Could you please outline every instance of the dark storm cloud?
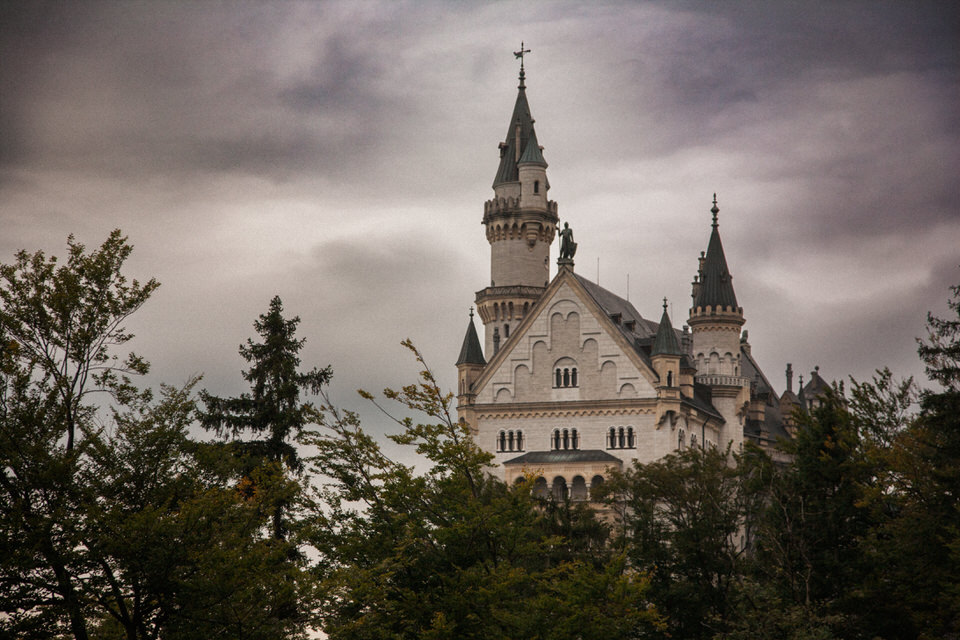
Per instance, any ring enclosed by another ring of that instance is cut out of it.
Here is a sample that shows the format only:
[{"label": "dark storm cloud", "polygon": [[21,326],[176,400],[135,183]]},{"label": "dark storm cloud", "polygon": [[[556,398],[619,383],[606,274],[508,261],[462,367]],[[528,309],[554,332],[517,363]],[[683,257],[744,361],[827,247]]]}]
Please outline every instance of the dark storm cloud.
[{"label": "dark storm cloud", "polygon": [[[184,176],[207,172],[237,172],[285,178],[308,171],[335,173],[354,169],[373,152],[372,147],[389,121],[381,113],[385,105],[376,81],[382,61],[369,55],[369,33],[378,31],[376,24],[358,22],[349,33],[308,33],[337,10],[320,5],[294,5],[292,14],[284,5],[251,4],[89,3],[58,9],[58,4],[6,9],[2,50],[5,58],[2,75],[5,166],[42,163],[48,167],[113,173],[124,178],[156,172]],[[284,32],[303,30],[304,48],[290,53]]]},{"label": "dark storm cloud", "polygon": [[132,236],[137,276],[157,275],[165,283],[138,332],[161,380],[177,381],[200,370],[216,392],[238,392],[236,348],[275,293],[302,319],[312,363],[332,362],[345,389],[403,383],[405,356],[396,344],[409,335],[425,348],[447,385],[474,293],[487,281],[489,252],[480,220],[516,91],[515,50],[523,38],[534,51],[527,61],[528,95],[562,217],[578,230],[578,270],[592,279],[601,256],[601,283],[622,294],[630,272],[632,301],[654,319],[666,294],[681,325],[697,254],[707,246],[711,194],[719,191],[722,233],[757,357],[778,389],[786,361],[802,372],[819,363],[833,375],[868,372],[878,365],[917,369],[912,343],[927,310],[943,304],[959,245],[960,67],[957,40],[959,8],[948,3],[584,2],[454,4],[440,2],[6,3],[0,11],[0,262],[22,247],[60,251],[69,232],[93,246],[117,225]]}]

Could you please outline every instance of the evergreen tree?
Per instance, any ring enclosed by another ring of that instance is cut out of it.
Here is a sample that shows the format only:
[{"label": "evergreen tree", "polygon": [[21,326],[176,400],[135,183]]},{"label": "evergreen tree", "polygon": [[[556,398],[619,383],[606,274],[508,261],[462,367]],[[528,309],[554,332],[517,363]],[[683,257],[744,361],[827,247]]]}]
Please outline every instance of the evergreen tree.
[{"label": "evergreen tree", "polygon": [[[272,501],[269,490],[248,498],[240,495],[228,482],[219,452],[190,441],[187,433],[196,412],[190,384],[180,389],[163,387],[159,399],[136,389],[126,376],[146,371],[146,362],[132,355],[121,361],[113,352],[132,338],[121,323],[146,300],[157,283],[128,282],[121,270],[131,246],[115,231],[100,248],[90,253],[70,238],[68,261],[61,267],[55,258],[21,252],[13,265],[0,266],[0,637],[151,640],[226,637],[271,639],[304,635],[303,591],[310,583],[290,544],[261,537],[264,507]],[[111,401],[111,407],[93,403],[95,390]]]},{"label": "evergreen tree", "polygon": [[[330,367],[299,372],[299,353],[306,340],[294,337],[300,318],[284,319],[281,298],[273,297],[267,312],[254,322],[254,328],[263,341],[258,343],[249,338],[239,349],[240,356],[252,366],[242,375],[250,385],[250,392],[231,398],[221,398],[203,391],[199,394],[206,407],[199,414],[202,425],[224,439],[234,439],[227,444],[238,462],[242,489],[253,493],[263,481],[282,486],[284,477],[283,466],[298,475],[303,469],[294,442],[305,426],[314,419],[315,412],[312,404],[300,402],[301,391],[316,395],[332,376]],[[290,504],[290,499],[279,496],[271,510],[273,536],[281,540],[285,534],[283,515]],[[255,436],[250,440],[240,440],[245,435]]]},{"label": "evergreen tree", "polygon": [[949,306],[954,316],[941,319],[928,314],[929,339],[920,342],[919,355],[925,363],[928,376],[942,386],[941,390],[926,390],[921,395],[919,416],[894,440],[885,462],[890,470],[888,517],[868,541],[874,563],[883,570],[868,587],[875,593],[884,594],[892,604],[882,621],[886,626],[880,631],[889,637],[952,638],[960,637],[960,472],[960,286],[953,286]]}]

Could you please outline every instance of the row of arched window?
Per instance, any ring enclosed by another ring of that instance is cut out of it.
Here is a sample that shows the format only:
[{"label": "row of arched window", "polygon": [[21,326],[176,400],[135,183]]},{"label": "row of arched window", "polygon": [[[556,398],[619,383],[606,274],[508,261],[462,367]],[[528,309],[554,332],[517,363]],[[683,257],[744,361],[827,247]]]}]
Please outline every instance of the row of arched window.
[{"label": "row of arched window", "polygon": [[555,429],[553,433],[552,442],[552,450],[575,450],[579,449],[580,442],[577,429]]},{"label": "row of arched window", "polygon": [[555,388],[566,387],[578,387],[578,371],[576,367],[572,368],[555,368]]},{"label": "row of arched window", "polygon": [[514,451],[524,451],[524,438],[521,430],[511,431],[500,430],[497,440],[497,446],[496,450],[499,452]]},{"label": "row of arched window", "polygon": [[[579,450],[581,443],[578,429],[556,428],[553,432],[550,439],[551,450]],[[610,427],[607,437],[607,449],[631,449],[636,448],[636,437],[633,427]],[[496,441],[496,452],[524,451],[525,439],[522,430],[501,430],[498,434]],[[685,438],[682,429],[679,435],[678,449],[683,449],[685,445]],[[693,436],[690,445],[695,445],[697,439]]]},{"label": "row of arched window", "polygon": [[610,427],[608,433],[607,441],[608,449],[623,449],[627,448],[631,449],[636,448],[635,436],[633,427]]},{"label": "row of arched window", "polygon": [[[536,478],[533,489],[534,495],[540,498],[561,501],[567,499],[578,501],[584,501],[589,499],[591,489],[602,485],[604,481],[603,475],[594,475],[588,484],[583,476],[577,475],[572,478],[572,482],[569,486],[564,476],[556,476],[551,484],[542,476]],[[524,477],[519,477],[515,482],[519,483],[523,481]]]}]

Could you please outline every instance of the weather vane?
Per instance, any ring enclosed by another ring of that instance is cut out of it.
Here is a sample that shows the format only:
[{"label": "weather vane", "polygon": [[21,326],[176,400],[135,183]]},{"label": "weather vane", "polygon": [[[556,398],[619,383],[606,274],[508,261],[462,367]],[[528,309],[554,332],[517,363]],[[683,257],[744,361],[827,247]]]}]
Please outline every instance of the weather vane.
[{"label": "weather vane", "polygon": [[515,58],[519,58],[521,60],[521,64],[520,75],[521,84],[522,86],[525,74],[524,69],[524,55],[531,52],[530,49],[526,49],[524,46],[524,42],[522,40],[520,50],[514,52]]},{"label": "weather vane", "polygon": [[524,49],[524,41],[521,42],[521,47],[519,51],[514,52],[515,58],[519,58],[521,61],[521,68],[523,68],[523,59],[525,53],[529,53],[532,51],[529,49]]}]

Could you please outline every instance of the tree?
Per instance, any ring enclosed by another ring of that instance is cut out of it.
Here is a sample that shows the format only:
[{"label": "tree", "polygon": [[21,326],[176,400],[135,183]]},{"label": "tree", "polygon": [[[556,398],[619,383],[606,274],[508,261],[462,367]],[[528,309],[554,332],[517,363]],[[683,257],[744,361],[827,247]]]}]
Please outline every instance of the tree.
[{"label": "tree", "polygon": [[935,638],[960,636],[960,515],[960,352],[960,286],[953,286],[949,307],[956,317],[938,318],[928,313],[928,339],[919,343],[919,353],[930,379],[942,385],[940,390],[925,390],[920,397],[920,413],[893,440],[885,459],[890,479],[886,493],[887,516],[867,540],[867,547],[875,566],[883,568],[868,586],[868,594],[881,594],[891,603],[881,621],[885,626],[880,630],[889,636]]},{"label": "tree", "polygon": [[0,518],[0,556],[5,557],[0,582],[14,622],[25,616],[25,633],[40,633],[63,626],[77,638],[87,638],[81,578],[89,568],[83,563],[79,524],[83,520],[77,505],[83,500],[84,488],[75,480],[87,450],[86,442],[78,442],[77,431],[88,435],[95,430],[95,407],[87,398],[97,390],[122,403],[137,395],[127,376],[147,372],[148,363],[131,353],[122,362],[113,351],[133,338],[122,326],[159,285],[153,278],[142,285],[136,280],[128,281],[120,270],[133,249],[119,230],[114,230],[100,248],[88,254],[84,246],[69,236],[67,264],[59,265],[57,258],[20,251],[12,265],[0,265],[0,450]]},{"label": "tree", "polygon": [[57,257],[48,258],[41,252],[30,254],[20,251],[13,265],[0,265],[0,341],[10,356],[23,362],[44,383],[43,392],[57,398],[50,408],[58,413],[52,417],[65,430],[67,452],[73,448],[77,428],[85,425],[90,409],[84,404],[88,393],[104,390],[120,401],[133,390],[126,375],[147,373],[149,364],[131,352],[123,362],[111,350],[128,342],[134,335],[125,332],[123,325],[126,319],[143,305],[159,284],[154,278],[141,285],[137,280],[128,281],[120,270],[133,249],[119,230],[114,230],[100,248],[87,255],[83,245],[68,237],[68,261],[59,267]]},{"label": "tree", "polygon": [[708,638],[723,629],[740,572],[750,501],[739,467],[731,465],[730,453],[719,450],[690,448],[647,464],[638,463],[624,472],[613,476],[604,486],[607,500],[618,515],[619,536],[615,544],[624,550],[635,570],[649,573],[651,578],[650,598],[665,617],[669,638]]},{"label": "tree", "polygon": [[[486,472],[492,458],[475,444],[466,425],[453,419],[449,407],[452,395],[442,393],[425,364],[420,383],[385,392],[386,397],[428,417],[428,423],[416,423],[410,416],[395,420],[403,432],[391,437],[397,443],[414,447],[431,465],[423,474],[388,458],[352,412],[341,412],[326,403],[321,429],[307,435],[319,454],[309,459],[312,470],[329,480],[316,493],[306,537],[320,556],[315,568],[319,581],[319,618],[329,638],[630,638],[659,624],[656,612],[647,605],[647,577],[628,568],[624,556],[605,544],[606,531],[588,510],[540,502],[532,495],[532,480],[510,487]],[[601,532],[598,544],[586,544],[573,538],[575,532]],[[407,342],[420,364],[423,357]]]},{"label": "tree", "polygon": [[[242,374],[252,390],[233,398],[221,398],[203,391],[199,394],[206,407],[199,415],[202,426],[225,439],[234,438],[230,445],[238,460],[243,483],[249,485],[257,468],[262,479],[271,474],[274,482],[282,482],[282,465],[297,474],[301,473],[302,465],[292,440],[299,436],[305,425],[314,419],[315,412],[312,404],[299,401],[301,392],[317,394],[332,376],[330,367],[299,373],[300,359],[298,355],[306,340],[294,337],[300,318],[284,319],[281,298],[273,297],[267,312],[253,323],[263,342],[257,343],[250,339],[238,349],[241,357],[252,366]],[[274,538],[281,539],[285,534],[283,515],[290,502],[281,498],[272,508],[272,525]],[[238,439],[247,433],[258,437],[252,440],[243,441]]]},{"label": "tree", "polygon": [[[133,355],[122,361],[112,352],[133,337],[122,329],[122,321],[144,302],[157,283],[128,284],[120,270],[131,248],[117,231],[90,255],[70,238],[70,260],[57,269],[57,259],[20,252],[14,265],[0,267],[3,282],[0,300],[0,638],[194,639],[221,636],[251,638],[302,637],[305,624],[302,601],[310,580],[291,544],[261,537],[264,507],[276,501],[268,482],[256,496],[244,496],[230,484],[220,450],[192,442],[187,435],[196,411],[190,383],[181,388],[162,387],[159,399],[134,387],[127,375],[146,371],[146,362]],[[93,391],[103,391],[111,406],[94,403]]]}]

